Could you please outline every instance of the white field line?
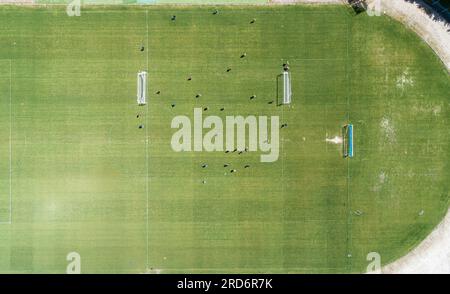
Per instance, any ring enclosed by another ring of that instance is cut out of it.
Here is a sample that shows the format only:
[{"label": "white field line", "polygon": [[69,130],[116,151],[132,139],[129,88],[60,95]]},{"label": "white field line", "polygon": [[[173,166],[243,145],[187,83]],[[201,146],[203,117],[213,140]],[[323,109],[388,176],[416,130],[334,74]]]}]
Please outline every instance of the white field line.
[{"label": "white field line", "polygon": [[9,129],[9,205],[10,203],[9,210],[10,214],[9,215],[9,222],[11,225],[12,221],[12,60],[9,60],[10,65],[9,69],[10,73],[9,86],[9,122],[10,120]]},{"label": "white field line", "polygon": [[[350,173],[350,161],[347,157],[347,180],[346,178],[347,184],[347,212],[346,210],[347,216],[347,254],[352,254],[352,247],[353,249],[352,242],[352,216],[350,212],[352,208],[351,196],[350,189],[350,180],[351,182]],[[345,68],[346,66],[347,96],[347,108],[346,106],[347,114],[347,122],[350,123],[350,88],[348,83],[349,81],[350,65],[349,67],[350,53],[350,25],[347,19],[346,34],[347,38],[346,43],[346,63]],[[350,259],[350,269],[352,272],[352,263]]]},{"label": "white field line", "polygon": [[[149,124],[148,126],[149,118],[148,120],[149,112],[149,105],[150,101],[147,101],[146,108],[146,123],[145,127],[146,131],[146,143],[145,141],[146,147],[146,269],[148,272],[149,266],[149,226],[149,157],[148,153],[149,147],[149,138],[148,134]],[[148,55],[149,49],[149,38],[148,15],[148,10],[146,10],[146,49],[145,47],[146,53],[146,70],[148,73],[149,67],[149,59]],[[149,84],[147,80],[147,93],[151,93],[148,90]],[[148,75],[146,79],[149,79]],[[149,97],[146,99],[150,100]]]},{"label": "white field line", "polygon": [[[285,193],[284,168],[285,158],[284,139],[284,131],[281,138],[282,161],[281,159],[281,171],[282,195],[283,201],[285,201]],[[282,105],[281,114],[282,125],[283,123],[284,125],[284,106],[286,105]],[[285,215],[285,207],[283,207],[282,210],[283,215]]]},{"label": "white field line", "polygon": [[8,221],[4,221],[0,222],[0,224],[12,224],[12,61],[10,58],[9,63],[9,217]]},{"label": "white field line", "polygon": [[[325,122],[327,121],[327,104],[324,105],[325,109]],[[325,136],[327,142],[328,132],[326,122],[325,124],[325,129],[326,133],[325,131],[326,135]],[[326,154],[328,154],[328,148],[327,144],[325,144]]]}]

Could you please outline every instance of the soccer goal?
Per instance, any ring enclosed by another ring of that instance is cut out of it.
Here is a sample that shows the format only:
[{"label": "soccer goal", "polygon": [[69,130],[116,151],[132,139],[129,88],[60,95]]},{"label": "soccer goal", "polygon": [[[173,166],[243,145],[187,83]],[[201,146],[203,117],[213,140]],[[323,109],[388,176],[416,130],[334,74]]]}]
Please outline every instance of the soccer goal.
[{"label": "soccer goal", "polygon": [[351,124],[347,124],[349,125],[344,126],[343,131],[344,145],[343,143],[344,153],[344,157],[353,158],[354,154],[353,141],[353,125]]},{"label": "soccer goal", "polygon": [[284,71],[283,74],[283,104],[291,104],[291,95],[292,97],[291,86],[290,75],[289,71]]},{"label": "soccer goal", "polygon": [[139,72],[137,76],[137,101],[138,105],[145,105],[147,102],[147,72],[145,71],[141,71],[143,72]]}]

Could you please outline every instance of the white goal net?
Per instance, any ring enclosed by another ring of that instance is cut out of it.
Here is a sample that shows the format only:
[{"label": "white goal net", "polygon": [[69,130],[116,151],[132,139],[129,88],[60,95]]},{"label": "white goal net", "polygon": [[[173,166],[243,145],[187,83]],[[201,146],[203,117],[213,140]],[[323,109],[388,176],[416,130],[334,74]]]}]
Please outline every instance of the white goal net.
[{"label": "white goal net", "polygon": [[291,88],[290,75],[288,71],[284,71],[286,72],[283,72],[283,104],[291,104],[291,97],[292,93],[291,92]]},{"label": "white goal net", "polygon": [[147,72],[145,71],[141,71],[143,72],[139,72],[137,76],[137,101],[138,105],[145,105],[147,102]]}]

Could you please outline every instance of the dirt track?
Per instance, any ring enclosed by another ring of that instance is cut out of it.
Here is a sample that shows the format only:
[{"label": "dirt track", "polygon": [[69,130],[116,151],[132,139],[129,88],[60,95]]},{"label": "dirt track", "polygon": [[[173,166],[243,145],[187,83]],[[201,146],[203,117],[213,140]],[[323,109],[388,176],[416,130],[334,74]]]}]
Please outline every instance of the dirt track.
[{"label": "dirt track", "polygon": [[0,0],[0,4],[34,4],[34,0]]},{"label": "dirt track", "polygon": [[[434,20],[421,9],[414,4],[400,0],[382,0],[382,11],[388,15],[400,21],[413,30],[432,48],[441,59],[445,65],[448,71],[450,71],[450,25],[442,21]],[[373,2],[374,0],[369,1]]]}]

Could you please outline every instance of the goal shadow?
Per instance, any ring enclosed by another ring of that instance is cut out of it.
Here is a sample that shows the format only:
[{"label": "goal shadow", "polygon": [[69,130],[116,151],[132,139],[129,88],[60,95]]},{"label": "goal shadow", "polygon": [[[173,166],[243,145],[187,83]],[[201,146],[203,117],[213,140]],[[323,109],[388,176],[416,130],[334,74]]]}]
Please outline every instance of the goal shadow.
[{"label": "goal shadow", "polygon": [[283,98],[282,100],[283,94],[283,82],[282,78],[283,76],[284,75],[280,74],[276,76],[276,105],[278,106],[282,106],[283,104]]}]

